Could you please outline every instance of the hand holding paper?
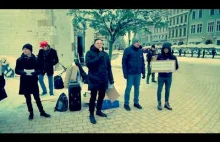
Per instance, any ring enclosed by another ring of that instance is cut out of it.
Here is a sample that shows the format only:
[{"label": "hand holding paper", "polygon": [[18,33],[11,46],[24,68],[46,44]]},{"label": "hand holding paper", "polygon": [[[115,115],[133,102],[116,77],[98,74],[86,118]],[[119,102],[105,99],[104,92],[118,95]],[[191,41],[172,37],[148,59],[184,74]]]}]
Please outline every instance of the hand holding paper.
[{"label": "hand holding paper", "polygon": [[33,69],[27,70],[29,69],[24,69],[24,73],[25,71],[27,76],[32,76],[32,73],[36,71]]}]

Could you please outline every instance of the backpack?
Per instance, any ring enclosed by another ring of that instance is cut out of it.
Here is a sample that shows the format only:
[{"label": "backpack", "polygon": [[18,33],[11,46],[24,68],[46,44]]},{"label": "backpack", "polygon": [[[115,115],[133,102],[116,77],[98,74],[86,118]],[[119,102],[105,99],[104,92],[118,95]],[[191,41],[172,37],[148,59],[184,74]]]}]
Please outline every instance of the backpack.
[{"label": "backpack", "polygon": [[62,77],[60,75],[56,75],[54,78],[54,88],[57,89],[63,89],[64,87],[64,83]]},{"label": "backpack", "polygon": [[62,93],[59,97],[56,104],[54,111],[57,111],[62,112],[67,111],[68,107],[68,101],[67,97],[65,93]]}]

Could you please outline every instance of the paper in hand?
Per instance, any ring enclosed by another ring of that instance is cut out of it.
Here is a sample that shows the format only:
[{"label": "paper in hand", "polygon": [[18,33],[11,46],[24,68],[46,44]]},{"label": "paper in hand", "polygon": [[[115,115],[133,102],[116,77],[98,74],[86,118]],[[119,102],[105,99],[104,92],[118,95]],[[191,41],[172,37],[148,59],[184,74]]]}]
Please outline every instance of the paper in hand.
[{"label": "paper in hand", "polygon": [[36,70],[32,69],[29,69],[31,70],[25,69],[24,68],[24,73],[25,71],[27,76],[32,76],[32,74],[30,74]]}]

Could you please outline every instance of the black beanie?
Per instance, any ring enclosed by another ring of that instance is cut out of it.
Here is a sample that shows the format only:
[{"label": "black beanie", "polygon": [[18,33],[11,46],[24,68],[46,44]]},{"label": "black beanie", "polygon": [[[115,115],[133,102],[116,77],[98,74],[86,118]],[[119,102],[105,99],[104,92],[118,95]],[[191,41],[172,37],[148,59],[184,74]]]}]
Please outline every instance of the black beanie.
[{"label": "black beanie", "polygon": [[24,48],[29,49],[32,53],[33,49],[31,44],[25,44],[22,49],[23,51]]},{"label": "black beanie", "polygon": [[172,44],[168,42],[166,42],[161,46],[164,48],[171,48]]}]

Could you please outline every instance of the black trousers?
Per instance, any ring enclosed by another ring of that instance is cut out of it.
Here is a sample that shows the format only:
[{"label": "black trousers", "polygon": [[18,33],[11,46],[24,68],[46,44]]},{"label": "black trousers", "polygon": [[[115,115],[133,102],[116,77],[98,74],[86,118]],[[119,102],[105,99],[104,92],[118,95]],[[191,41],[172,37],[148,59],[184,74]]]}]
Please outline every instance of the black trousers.
[{"label": "black trousers", "polygon": [[[33,109],[31,99],[31,94],[26,94],[24,95],[26,99],[26,103],[28,108],[28,111],[31,113],[33,113]],[[44,113],[44,111],[40,98],[39,94],[33,94],[35,100],[38,107],[40,113]]]},{"label": "black trousers", "polygon": [[97,95],[98,93],[98,95],[97,108],[96,106],[97,110],[97,111],[101,111],[103,100],[105,96],[106,89],[98,89],[98,90],[96,89],[92,89],[91,91],[91,95],[89,104],[89,108],[90,114],[93,114],[95,109],[95,103]]}]

